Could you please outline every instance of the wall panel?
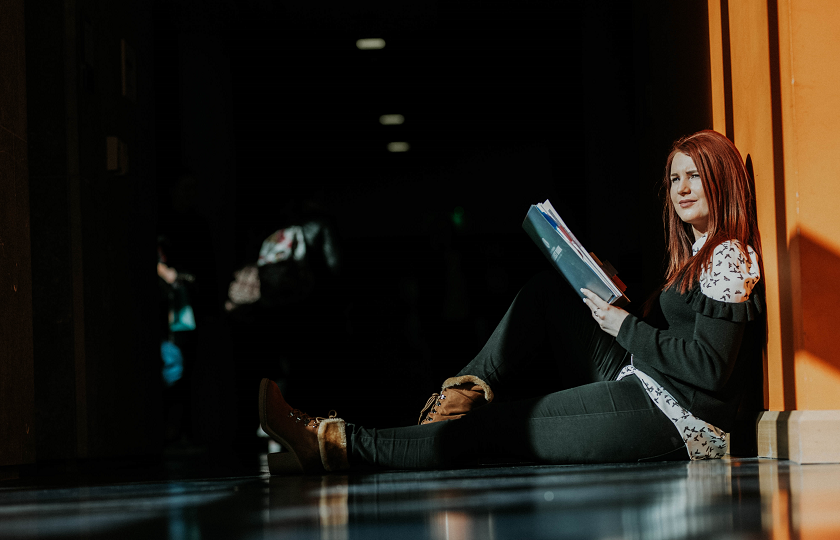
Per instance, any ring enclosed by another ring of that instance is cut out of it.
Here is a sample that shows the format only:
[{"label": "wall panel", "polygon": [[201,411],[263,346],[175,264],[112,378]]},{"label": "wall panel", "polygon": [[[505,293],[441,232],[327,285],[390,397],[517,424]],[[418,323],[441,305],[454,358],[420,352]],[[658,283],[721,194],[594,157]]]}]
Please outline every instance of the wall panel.
[{"label": "wall panel", "polygon": [[[0,467],[32,463],[35,458],[35,443],[33,389],[32,307],[28,174],[27,161],[27,141],[24,24],[23,0],[0,0],[0,103]],[[8,475],[0,469],[0,478]]]}]

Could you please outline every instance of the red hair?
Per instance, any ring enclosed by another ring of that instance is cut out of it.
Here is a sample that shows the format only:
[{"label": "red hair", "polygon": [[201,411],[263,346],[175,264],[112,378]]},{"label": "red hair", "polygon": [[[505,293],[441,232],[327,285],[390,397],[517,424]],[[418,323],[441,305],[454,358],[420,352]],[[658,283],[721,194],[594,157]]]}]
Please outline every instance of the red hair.
[{"label": "red hair", "polygon": [[[666,162],[663,185],[666,192],[663,215],[665,223],[668,260],[664,289],[675,286],[680,293],[685,293],[698,282],[702,272],[711,261],[714,248],[728,240],[737,240],[743,253],[748,260],[747,246],[751,246],[756,254],[760,272],[763,277],[763,261],[757,219],[754,181],[748,173],[740,154],[734,144],[720,133],[710,130],[704,130],[677,140],[673,145]],[[709,209],[706,242],[696,255],[692,257],[692,246],[695,241],[691,225],[682,221],[677,214],[670,197],[671,173],[672,162],[676,153],[683,153],[692,159],[699,174]]]}]

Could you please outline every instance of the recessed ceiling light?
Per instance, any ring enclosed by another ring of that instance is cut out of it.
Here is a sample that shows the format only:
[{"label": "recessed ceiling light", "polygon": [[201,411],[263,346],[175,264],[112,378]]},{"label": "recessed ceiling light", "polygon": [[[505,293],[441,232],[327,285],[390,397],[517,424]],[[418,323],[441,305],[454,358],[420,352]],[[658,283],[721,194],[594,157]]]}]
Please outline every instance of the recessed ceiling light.
[{"label": "recessed ceiling light", "polygon": [[385,43],[384,39],[378,38],[369,38],[365,39],[360,39],[356,41],[356,45],[358,49],[362,50],[366,50],[381,49],[385,47]]},{"label": "recessed ceiling light", "polygon": [[380,116],[379,120],[382,125],[398,125],[403,124],[404,120],[403,115],[397,114],[388,114]]},{"label": "recessed ceiling light", "polygon": [[407,152],[411,146],[406,142],[390,142],[387,146],[388,152]]}]

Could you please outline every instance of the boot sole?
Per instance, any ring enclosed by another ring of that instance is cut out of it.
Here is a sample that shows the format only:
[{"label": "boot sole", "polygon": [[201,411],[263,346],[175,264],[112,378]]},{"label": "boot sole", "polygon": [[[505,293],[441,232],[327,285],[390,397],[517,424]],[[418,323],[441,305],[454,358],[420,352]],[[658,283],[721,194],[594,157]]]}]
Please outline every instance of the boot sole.
[{"label": "boot sole", "polygon": [[270,380],[265,378],[261,380],[259,396],[259,410],[260,424],[264,432],[281,445],[284,451],[272,453],[267,455],[270,474],[280,475],[287,474],[303,474],[305,471],[298,457],[288,442],[272,430],[268,425],[266,419],[266,396]]}]

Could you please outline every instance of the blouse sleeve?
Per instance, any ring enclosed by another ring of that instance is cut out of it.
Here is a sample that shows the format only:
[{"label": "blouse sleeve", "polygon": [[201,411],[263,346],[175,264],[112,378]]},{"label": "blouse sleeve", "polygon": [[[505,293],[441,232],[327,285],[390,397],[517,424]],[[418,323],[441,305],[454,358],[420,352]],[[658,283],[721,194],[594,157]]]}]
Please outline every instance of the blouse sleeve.
[{"label": "blouse sleeve", "polygon": [[707,391],[719,391],[726,384],[737,359],[746,323],[759,317],[764,308],[760,295],[751,295],[752,290],[759,277],[752,250],[753,259],[748,263],[739,249],[730,250],[731,244],[716,249],[706,278],[707,286],[702,281],[690,291],[681,297],[693,313],[693,331],[689,337],[689,331],[660,330],[630,314],[624,321],[617,337],[618,342],[633,355],[638,367],[649,366],[671,377]]},{"label": "blouse sleeve", "polygon": [[715,247],[711,261],[699,278],[702,293],[712,299],[729,303],[740,303],[749,300],[752,289],[759,279],[759,268],[756,255],[752,247],[748,246],[745,254],[737,240],[723,242]]}]

